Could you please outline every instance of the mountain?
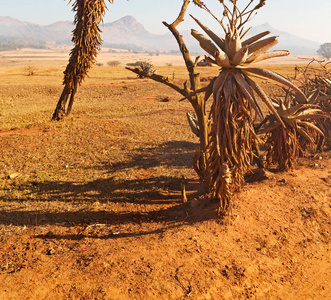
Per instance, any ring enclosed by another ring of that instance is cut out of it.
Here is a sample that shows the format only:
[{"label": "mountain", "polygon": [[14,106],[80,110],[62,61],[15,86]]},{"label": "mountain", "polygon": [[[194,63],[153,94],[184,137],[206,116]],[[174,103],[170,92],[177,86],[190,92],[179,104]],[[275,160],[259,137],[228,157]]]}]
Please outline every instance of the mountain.
[{"label": "mountain", "polygon": [[0,17],[0,36],[12,37],[13,38],[18,38],[26,40],[40,41],[49,42],[56,42],[60,44],[66,44],[71,43],[71,32],[74,27],[72,23],[68,21],[66,22],[59,22],[46,26],[34,24],[17,20],[10,17]]},{"label": "mountain", "polygon": [[141,23],[137,22],[135,18],[131,16],[127,16],[111,23],[106,23],[102,29],[102,36],[105,45],[109,45],[115,47],[117,45],[133,44],[144,50],[157,50],[161,51],[177,50],[178,47],[175,40],[171,34],[159,35],[153,34],[147,31]]},{"label": "mountain", "polygon": [[[131,16],[127,16],[110,23],[106,23],[101,27],[104,46],[127,49],[169,51],[171,50],[178,51],[178,46],[174,38],[170,32],[163,35],[159,35],[153,34],[146,30],[143,25]],[[34,41],[41,41],[46,43],[67,44],[71,44],[71,35],[74,28],[73,22],[65,21],[57,22],[53,24],[45,26],[24,22],[8,17],[0,17],[0,43],[3,37],[17,38]],[[251,29],[250,34],[251,36],[257,33],[268,30],[271,31],[271,35],[279,35],[279,44],[272,49],[276,49],[288,50],[293,54],[315,54],[320,45],[316,42],[301,38],[286,32],[280,31],[274,28],[270,24],[266,23]],[[190,35],[190,31],[186,30],[181,33],[190,52],[202,52],[196,40]]]}]

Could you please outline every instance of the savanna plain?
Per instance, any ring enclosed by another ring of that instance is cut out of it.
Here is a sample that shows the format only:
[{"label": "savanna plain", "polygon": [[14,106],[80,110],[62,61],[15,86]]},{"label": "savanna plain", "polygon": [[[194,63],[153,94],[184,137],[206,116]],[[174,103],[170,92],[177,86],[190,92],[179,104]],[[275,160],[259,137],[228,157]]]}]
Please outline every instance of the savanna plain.
[{"label": "savanna plain", "polygon": [[[62,90],[62,79],[68,52],[21,50],[1,53],[0,61],[0,299],[312,299],[330,299],[331,291],[331,152],[327,151],[300,157],[294,168],[286,172],[267,171],[267,179],[245,184],[232,198],[232,208],[228,216],[220,217],[217,213],[218,203],[207,200],[192,165],[193,156],[199,142],[188,126],[186,113],[194,111],[188,101],[179,101],[182,97],[169,87],[145,78],[141,79],[123,67],[128,62],[151,59],[158,73],[172,78],[181,84],[187,79],[185,67],[180,65],[180,57],[162,55],[145,57],[140,54],[101,53],[98,66],[94,67],[78,91],[71,115],[58,123],[50,120]],[[295,64],[304,63],[295,59],[282,64],[275,63],[265,67],[286,76],[293,74]],[[198,67],[205,81],[218,73],[217,67]],[[181,185],[185,185],[188,203],[181,203]],[[108,60],[118,60],[122,62],[119,67],[107,67]],[[262,82],[267,91],[271,92],[275,89],[271,82]]]}]

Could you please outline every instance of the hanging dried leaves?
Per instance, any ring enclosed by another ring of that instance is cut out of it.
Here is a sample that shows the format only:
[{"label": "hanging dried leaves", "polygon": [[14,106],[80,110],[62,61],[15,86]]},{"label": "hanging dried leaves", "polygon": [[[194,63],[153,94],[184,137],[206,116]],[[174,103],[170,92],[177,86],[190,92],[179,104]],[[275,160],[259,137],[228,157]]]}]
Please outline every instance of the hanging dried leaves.
[{"label": "hanging dried leaves", "polygon": [[64,72],[64,80],[63,82],[70,90],[75,89],[81,84],[87,74],[88,71],[96,61],[96,57],[100,48],[102,41],[100,34],[101,31],[98,25],[102,22],[106,7],[104,0],[76,0],[73,5],[73,9],[76,13],[74,21],[76,27],[73,32],[73,36],[72,40],[75,45],[70,54],[69,64]]},{"label": "hanging dried leaves", "polygon": [[[52,118],[54,120],[58,120],[69,114],[71,110],[78,85],[80,85],[86,76],[89,70],[95,62],[102,43],[99,24],[102,23],[106,8],[105,1],[103,0],[77,0],[73,2],[73,10],[75,14],[73,36],[72,40],[74,44],[74,48],[71,50],[70,55],[69,62],[64,72],[63,84],[65,85],[57,106]],[[70,99],[67,109],[66,104],[70,95]]]}]

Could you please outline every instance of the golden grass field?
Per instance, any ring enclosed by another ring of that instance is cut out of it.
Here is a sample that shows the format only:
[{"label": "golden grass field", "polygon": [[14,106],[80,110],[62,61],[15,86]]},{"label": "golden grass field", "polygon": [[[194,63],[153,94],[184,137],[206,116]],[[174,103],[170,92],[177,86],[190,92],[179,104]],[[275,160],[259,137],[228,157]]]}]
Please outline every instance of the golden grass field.
[{"label": "golden grass field", "polygon": [[[206,200],[191,164],[198,141],[187,125],[186,112],[193,111],[188,101],[177,101],[182,97],[167,86],[145,79],[141,79],[124,68],[127,62],[150,59],[159,73],[173,78],[181,84],[188,78],[178,56],[146,56],[139,54],[102,52],[98,60],[104,66],[94,67],[78,91],[71,115],[61,122],[50,121],[62,89],[62,75],[68,59],[68,49],[38,51],[26,50],[0,53],[0,295],[0,299],[329,299],[331,292],[331,191],[331,152],[326,152],[299,159],[295,167],[287,172],[270,171],[266,180],[247,184],[232,198],[232,209],[229,216],[220,219],[217,214],[217,204]],[[293,73],[294,65],[303,61],[292,57],[288,61],[270,64],[266,67],[286,76]],[[205,79],[218,73],[218,68],[202,67],[198,69]],[[181,204],[180,184],[185,184],[189,202]],[[122,60],[120,67],[107,67],[109,60]],[[275,90],[270,82],[262,82],[267,91]]]}]

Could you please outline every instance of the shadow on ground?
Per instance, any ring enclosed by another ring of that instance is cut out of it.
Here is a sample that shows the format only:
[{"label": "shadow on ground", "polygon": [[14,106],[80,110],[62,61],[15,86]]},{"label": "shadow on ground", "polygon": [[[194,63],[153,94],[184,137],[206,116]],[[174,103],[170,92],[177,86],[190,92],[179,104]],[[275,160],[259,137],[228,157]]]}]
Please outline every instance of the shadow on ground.
[{"label": "shadow on ground", "polygon": [[[117,226],[125,224],[138,225],[146,223],[167,223],[166,227],[174,223],[195,222],[204,218],[203,214],[197,215],[193,218],[189,217],[195,214],[193,209],[189,204],[183,205],[180,198],[181,183],[187,184],[187,190],[193,195],[199,195],[192,192],[200,187],[198,181],[190,181],[183,179],[178,172],[171,175],[142,174],[144,178],[125,179],[115,179],[117,173],[122,173],[126,170],[133,170],[139,175],[141,170],[148,170],[162,166],[185,168],[190,168],[192,164],[192,153],[196,147],[194,143],[174,141],[163,144],[156,147],[147,149],[141,148],[135,150],[130,159],[117,163],[103,162],[95,168],[106,174],[110,174],[108,178],[98,179],[85,183],[48,181],[27,183],[27,186],[20,186],[22,190],[34,189],[30,194],[38,195],[33,198],[28,195],[20,201],[24,208],[24,202],[29,202],[28,206],[36,209],[15,209],[11,210],[5,207],[0,208],[0,225],[33,226],[58,225],[67,227],[76,226],[87,226],[91,224],[104,224],[108,226]],[[137,232],[128,232],[115,236],[110,233],[104,234],[103,238],[116,238],[162,232],[162,228],[145,232],[141,230]],[[51,208],[48,212],[46,203],[59,202],[64,204],[58,206],[58,212]],[[67,235],[68,239],[79,239],[85,236],[81,234]],[[213,212],[207,218],[218,216]],[[57,238],[66,238],[62,235]],[[39,208],[37,203],[42,203]]]}]

